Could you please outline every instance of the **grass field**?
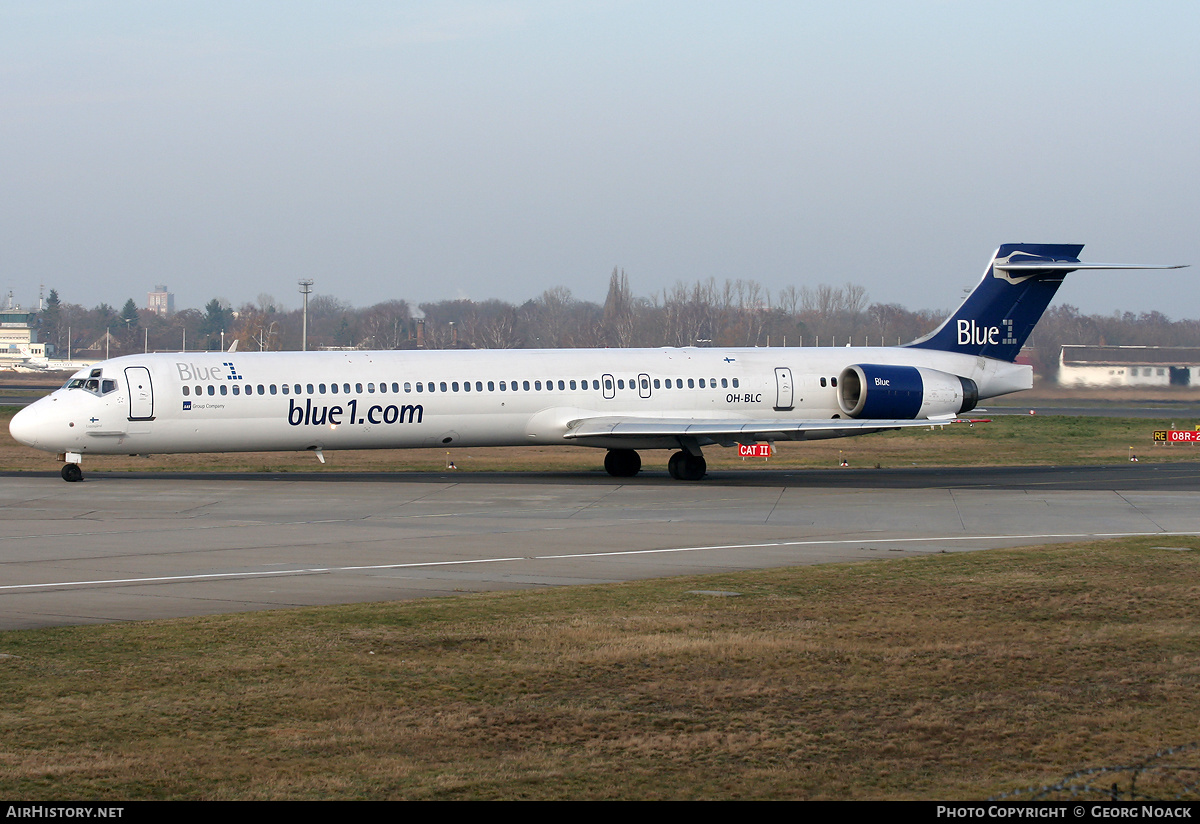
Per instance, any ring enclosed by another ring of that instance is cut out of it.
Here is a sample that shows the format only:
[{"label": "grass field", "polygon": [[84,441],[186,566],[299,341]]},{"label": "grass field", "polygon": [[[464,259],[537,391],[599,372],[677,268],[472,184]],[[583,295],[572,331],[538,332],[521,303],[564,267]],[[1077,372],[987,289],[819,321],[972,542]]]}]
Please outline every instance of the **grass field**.
[{"label": "grass field", "polygon": [[[622,584],[0,634],[0,797],[36,800],[399,798],[774,798],[969,799],[1046,784],[1080,768],[1126,764],[1156,750],[1193,741],[1200,726],[1200,648],[1195,613],[1200,584],[1200,539],[1162,538],[962,554]],[[1133,446],[1141,461],[1196,461],[1195,448],[1152,446],[1154,429],[1194,425],[1167,412],[1161,421],[1043,416],[1002,417],[989,424],[782,445],[771,461],[743,461],[729,450],[708,448],[709,468],[835,467],[841,456],[857,467],[1125,463]],[[442,469],[448,454],[440,450],[329,452],[323,468],[307,453],[86,458],[85,470],[394,471]],[[602,472],[599,449],[529,448],[451,450],[461,471]],[[0,470],[56,473],[55,457],[17,446],[7,433],[11,409],[0,411]],[[646,452],[646,468],[662,471],[667,454]],[[694,594],[697,590],[738,592],[736,598]]]},{"label": "grass field", "polygon": [[[1200,584],[1200,540],[1162,538],[960,554],[599,586],[0,634],[0,797],[24,799],[599,798],[973,799],[1051,782],[1079,768],[1115,765],[1197,738],[1200,662],[1195,610]],[[696,590],[738,592],[736,598],[697,594]]]}]

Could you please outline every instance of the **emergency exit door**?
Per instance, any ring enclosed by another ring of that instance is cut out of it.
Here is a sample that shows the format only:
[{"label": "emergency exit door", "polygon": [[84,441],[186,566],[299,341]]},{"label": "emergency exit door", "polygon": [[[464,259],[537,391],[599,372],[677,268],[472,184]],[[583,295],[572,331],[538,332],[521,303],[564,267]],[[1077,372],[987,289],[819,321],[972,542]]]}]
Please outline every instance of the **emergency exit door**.
[{"label": "emergency exit door", "polygon": [[794,393],[791,369],[787,367],[775,367],[775,372],[777,387],[777,395],[776,402],[774,407],[775,411],[789,411],[794,408]]}]

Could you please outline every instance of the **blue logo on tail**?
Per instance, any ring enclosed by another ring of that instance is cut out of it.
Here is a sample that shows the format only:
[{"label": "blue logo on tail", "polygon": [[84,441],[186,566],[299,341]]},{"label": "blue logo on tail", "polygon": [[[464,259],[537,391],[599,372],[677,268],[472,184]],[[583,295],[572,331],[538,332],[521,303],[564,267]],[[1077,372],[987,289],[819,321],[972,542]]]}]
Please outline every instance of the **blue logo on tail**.
[{"label": "blue logo on tail", "polygon": [[[954,314],[932,333],[907,345],[911,347],[961,353],[1013,362],[1069,270],[1061,264],[1077,263],[1082,244],[1005,244],[998,249],[979,284]],[[1040,262],[1056,265],[1040,271],[1035,265]]]}]

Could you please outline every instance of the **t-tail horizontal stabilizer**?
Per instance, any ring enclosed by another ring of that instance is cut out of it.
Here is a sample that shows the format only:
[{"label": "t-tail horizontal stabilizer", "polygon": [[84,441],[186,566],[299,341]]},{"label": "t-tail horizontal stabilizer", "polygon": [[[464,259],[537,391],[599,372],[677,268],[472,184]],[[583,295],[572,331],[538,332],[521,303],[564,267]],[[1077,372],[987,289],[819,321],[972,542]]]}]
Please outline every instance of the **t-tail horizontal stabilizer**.
[{"label": "t-tail horizontal stabilizer", "polygon": [[1181,265],[1116,264],[1079,262],[1078,255],[1084,246],[1078,244],[1003,244],[993,256],[980,283],[954,314],[932,333],[905,346],[959,353],[1013,362],[1067,273],[1077,270],[1164,269],[1185,268]]}]

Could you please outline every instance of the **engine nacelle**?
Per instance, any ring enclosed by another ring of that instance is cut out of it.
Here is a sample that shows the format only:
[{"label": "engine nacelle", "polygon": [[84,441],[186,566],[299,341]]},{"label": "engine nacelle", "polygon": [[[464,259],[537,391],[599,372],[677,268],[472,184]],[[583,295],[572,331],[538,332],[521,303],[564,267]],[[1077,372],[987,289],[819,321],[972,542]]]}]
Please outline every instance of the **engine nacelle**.
[{"label": "engine nacelle", "polygon": [[839,376],[838,403],[844,414],[852,418],[875,419],[920,419],[932,416],[961,414],[974,408],[979,400],[978,387],[973,380],[929,368],[894,365],[861,364],[847,367]]}]

